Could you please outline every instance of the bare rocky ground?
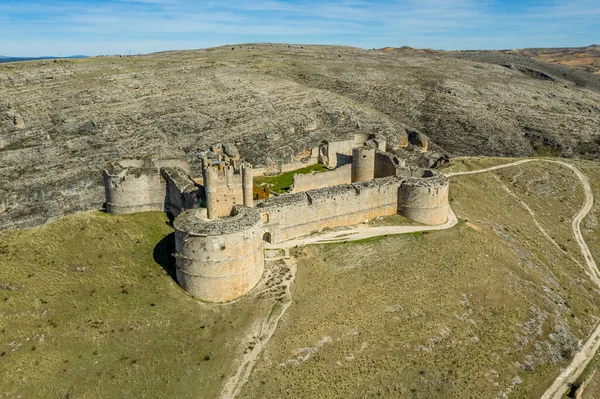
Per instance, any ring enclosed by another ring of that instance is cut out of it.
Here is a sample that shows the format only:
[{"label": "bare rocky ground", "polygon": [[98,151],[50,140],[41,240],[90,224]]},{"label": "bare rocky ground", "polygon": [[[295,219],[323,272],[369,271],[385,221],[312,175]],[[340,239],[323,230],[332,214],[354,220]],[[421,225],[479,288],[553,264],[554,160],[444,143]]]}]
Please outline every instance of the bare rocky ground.
[{"label": "bare rocky ground", "polygon": [[185,155],[192,161],[194,150],[216,142],[237,142],[241,154],[258,165],[284,163],[306,156],[306,149],[317,145],[324,139],[342,138],[349,132],[360,130],[383,134],[394,144],[418,131],[430,137],[432,151],[457,155],[527,156],[541,154],[597,159],[600,152],[600,97],[598,76],[565,66],[540,63],[528,69],[510,66],[525,64],[525,57],[503,66],[488,57],[479,58],[453,53],[414,51],[367,51],[349,47],[252,44],[193,51],[171,52],[128,58],[97,58],[81,60],[52,60],[0,65],[0,228],[16,228],[40,224],[55,216],[102,207],[104,197],[100,171],[106,161],[117,157],[153,154],[169,156]]}]

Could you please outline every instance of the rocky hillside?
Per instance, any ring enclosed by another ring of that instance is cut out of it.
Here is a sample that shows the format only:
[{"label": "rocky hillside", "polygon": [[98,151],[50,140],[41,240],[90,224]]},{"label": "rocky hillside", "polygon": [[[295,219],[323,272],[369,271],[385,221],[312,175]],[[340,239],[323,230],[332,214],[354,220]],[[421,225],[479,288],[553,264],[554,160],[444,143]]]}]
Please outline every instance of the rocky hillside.
[{"label": "rocky hillside", "polygon": [[595,44],[586,47],[564,48],[537,48],[506,50],[502,52],[517,55],[534,58],[547,62],[560,64],[574,66],[589,72],[595,73],[600,75],[600,45]]},{"label": "rocky hillside", "polygon": [[[530,71],[510,63],[494,63],[487,59],[471,59],[452,53],[406,49],[395,51],[367,51],[349,47],[253,44],[194,51],[160,53],[139,57],[41,61],[0,65],[0,228],[23,227],[42,223],[52,217],[102,206],[104,196],[100,171],[107,159],[148,154],[193,156],[194,150],[216,142],[236,142],[242,155],[260,165],[286,162],[301,157],[305,149],[356,130],[378,132],[395,143],[419,131],[430,138],[430,150],[456,155],[528,156],[538,154],[596,159],[600,153],[600,133],[597,128],[600,115],[600,77],[565,66],[541,63]],[[545,72],[546,64],[559,69]]]}]

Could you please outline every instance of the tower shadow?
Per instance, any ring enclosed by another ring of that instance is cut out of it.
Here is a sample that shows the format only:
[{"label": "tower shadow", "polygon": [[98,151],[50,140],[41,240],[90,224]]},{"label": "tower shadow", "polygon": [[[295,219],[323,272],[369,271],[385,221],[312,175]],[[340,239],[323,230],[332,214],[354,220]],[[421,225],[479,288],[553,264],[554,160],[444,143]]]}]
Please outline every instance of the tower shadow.
[{"label": "tower shadow", "polygon": [[161,266],[173,280],[177,281],[176,274],[176,261],[173,255],[175,251],[175,233],[171,233],[163,238],[155,247],[153,253],[153,258],[155,262]]}]

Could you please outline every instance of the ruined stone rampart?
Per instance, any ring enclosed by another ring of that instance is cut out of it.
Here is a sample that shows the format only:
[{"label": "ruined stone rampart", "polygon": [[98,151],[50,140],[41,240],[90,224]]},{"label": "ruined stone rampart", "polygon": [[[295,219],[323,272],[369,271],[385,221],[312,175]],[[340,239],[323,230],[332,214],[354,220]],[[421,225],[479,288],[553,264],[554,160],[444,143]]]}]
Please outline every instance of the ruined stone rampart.
[{"label": "ruined stone rampart", "polygon": [[351,162],[354,148],[366,146],[372,148],[382,151],[386,150],[386,141],[384,137],[365,132],[358,132],[347,136],[347,140],[333,141],[326,141],[322,142],[319,148],[319,154],[318,158],[320,163],[330,168],[336,168]]},{"label": "ruined stone rampart", "polygon": [[264,267],[264,261],[262,248],[263,230],[260,213],[256,209],[236,206],[235,215],[229,218],[208,220],[200,217],[193,211],[184,212],[174,221],[177,258],[177,281],[186,291],[198,299],[211,302],[227,302],[244,295],[256,285],[261,278]]},{"label": "ruined stone rampart", "polygon": [[108,213],[117,214],[124,214],[148,211],[165,211],[166,184],[158,169],[154,167],[137,167],[118,170],[114,168],[104,170],[104,182],[106,194],[106,209]]},{"label": "ruined stone rampart", "polygon": [[398,210],[398,190],[402,180],[394,177],[384,179],[380,179],[313,190],[301,193],[290,194],[265,200],[258,204],[257,208],[263,216],[266,231],[270,233],[272,241],[276,243],[323,230],[325,228],[331,228],[356,224],[375,217],[395,214]]},{"label": "ruined stone rampart", "polygon": [[[177,210],[182,209],[187,205],[193,206],[197,201],[192,200],[192,190],[189,186],[194,184],[187,177],[186,172],[188,166],[186,160],[174,159],[164,159],[143,158],[139,159],[126,159],[115,162],[108,163],[103,173],[106,199],[106,212],[114,214],[125,214],[148,211],[170,211],[170,205],[173,204]],[[166,168],[161,172],[162,165],[172,165]],[[184,198],[183,192],[187,190],[188,198]],[[167,169],[171,172],[164,173]]]},{"label": "ruined stone rampart", "polygon": [[166,182],[166,210],[174,216],[178,216],[183,210],[190,209],[199,206],[199,189],[194,183],[194,182],[185,175],[181,169],[174,167],[163,167],[161,170],[162,175]]},{"label": "ruined stone rampart", "polygon": [[[317,164],[319,161],[319,157],[311,157],[301,160],[295,161],[291,163],[283,165],[273,163],[265,167],[253,168],[253,172],[254,176],[258,176],[262,175],[267,176],[272,176],[287,172],[289,172]],[[317,147],[314,151],[318,151]]]},{"label": "ruined stone rampart", "polygon": [[396,176],[398,168],[401,166],[398,158],[391,154],[381,151],[377,151],[375,155],[375,166],[374,177],[379,178],[392,176]]},{"label": "ruined stone rampart", "polygon": [[296,174],[294,177],[291,192],[300,192],[327,187],[334,185],[347,184],[351,184],[351,164],[346,164],[331,171],[315,172],[308,174]]}]

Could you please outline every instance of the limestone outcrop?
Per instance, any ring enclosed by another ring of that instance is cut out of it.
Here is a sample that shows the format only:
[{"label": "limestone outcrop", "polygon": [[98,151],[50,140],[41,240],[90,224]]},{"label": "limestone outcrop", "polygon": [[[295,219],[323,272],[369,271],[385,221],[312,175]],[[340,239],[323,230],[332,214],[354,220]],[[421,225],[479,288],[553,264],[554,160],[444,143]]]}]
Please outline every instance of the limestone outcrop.
[{"label": "limestone outcrop", "polygon": [[[428,153],[460,155],[528,156],[545,151],[561,156],[599,157],[600,149],[597,126],[600,98],[597,75],[572,80],[574,69],[556,65],[557,71],[546,71],[543,64],[531,67],[556,77],[556,82],[538,79],[473,56],[467,61],[445,52],[398,52],[368,51],[349,47],[254,44],[241,46],[239,51],[231,51],[230,47],[122,58],[108,57],[79,60],[53,60],[0,64],[0,210],[0,228],[19,228],[41,224],[53,217],[100,208],[104,201],[101,171],[107,161],[150,154],[171,159],[185,154],[191,162],[196,148],[205,148],[217,142],[236,144],[240,156],[258,168],[269,167],[275,172],[294,161],[307,149],[317,148],[323,140],[341,141],[349,131],[366,131],[386,138],[389,150],[401,150],[410,165],[428,166],[419,153],[415,154],[408,142],[408,131],[420,131],[429,137]],[[192,174],[200,176],[200,166],[192,163]],[[536,132],[536,137],[526,137],[526,127]]]}]

